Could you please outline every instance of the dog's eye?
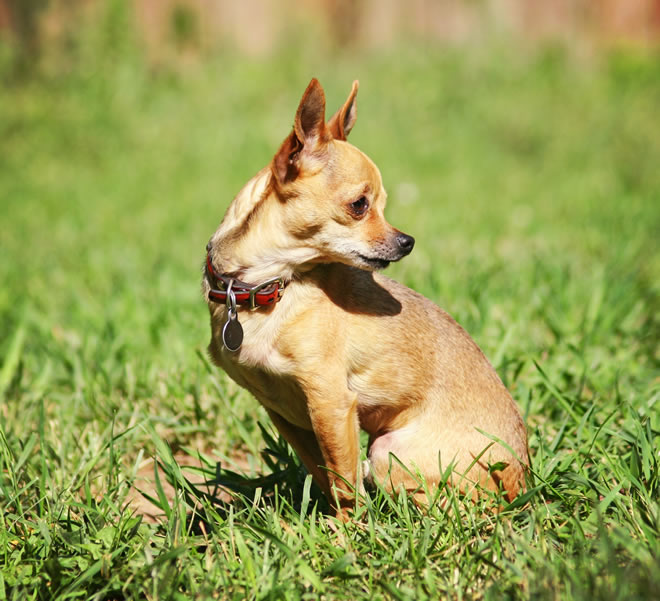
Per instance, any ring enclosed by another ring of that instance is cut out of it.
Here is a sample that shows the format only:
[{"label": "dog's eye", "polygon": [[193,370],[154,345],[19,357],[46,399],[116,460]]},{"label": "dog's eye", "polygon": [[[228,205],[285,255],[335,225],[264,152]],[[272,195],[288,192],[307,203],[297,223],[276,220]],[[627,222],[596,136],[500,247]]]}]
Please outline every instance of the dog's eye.
[{"label": "dog's eye", "polygon": [[360,216],[364,214],[367,210],[369,205],[367,198],[363,196],[357,200],[353,202],[349,205],[352,213],[356,216]]}]

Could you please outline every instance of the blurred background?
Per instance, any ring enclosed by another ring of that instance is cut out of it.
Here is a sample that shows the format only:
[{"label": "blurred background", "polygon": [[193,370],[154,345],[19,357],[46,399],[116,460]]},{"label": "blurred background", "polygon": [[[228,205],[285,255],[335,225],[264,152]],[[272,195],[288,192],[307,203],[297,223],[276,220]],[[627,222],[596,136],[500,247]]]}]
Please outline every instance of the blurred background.
[{"label": "blurred background", "polygon": [[[276,3],[265,0],[133,0],[125,3],[128,16],[152,61],[171,59],[174,53],[204,54],[225,45],[233,46],[248,54],[265,55],[288,43],[304,28],[310,28],[326,42],[340,46],[350,45],[356,48],[383,47],[409,36],[420,37],[440,43],[479,43],[495,35],[507,35],[537,42],[552,40],[583,48],[623,43],[655,44],[660,30],[660,2],[653,0],[561,0],[534,4],[521,0],[411,0],[404,2],[393,0],[282,0]],[[24,59],[33,58],[83,27],[90,27],[102,17],[101,13],[110,3],[100,0],[0,0],[0,28],[12,37]]]},{"label": "blurred background", "polygon": [[[344,101],[353,80],[359,78],[358,121],[350,140],[372,157],[381,170],[389,193],[388,219],[419,240],[413,254],[388,272],[445,306],[492,353],[516,316],[525,332],[510,352],[538,354],[554,340],[580,338],[586,311],[603,282],[625,279],[651,307],[657,306],[660,175],[660,0],[559,0],[531,3],[524,0],[283,0],[0,0],[0,203],[3,225],[0,235],[0,340],[9,340],[18,323],[27,323],[38,362],[72,352],[92,364],[112,355],[121,371],[130,357],[139,376],[116,375],[154,389],[157,371],[169,387],[172,372],[198,364],[190,349],[203,349],[208,337],[206,311],[198,290],[205,244],[240,187],[269,160],[290,129],[299,99],[311,77],[318,77],[327,92],[329,115]],[[118,403],[113,377],[107,377],[107,403]],[[638,301],[625,291],[630,308]]]}]

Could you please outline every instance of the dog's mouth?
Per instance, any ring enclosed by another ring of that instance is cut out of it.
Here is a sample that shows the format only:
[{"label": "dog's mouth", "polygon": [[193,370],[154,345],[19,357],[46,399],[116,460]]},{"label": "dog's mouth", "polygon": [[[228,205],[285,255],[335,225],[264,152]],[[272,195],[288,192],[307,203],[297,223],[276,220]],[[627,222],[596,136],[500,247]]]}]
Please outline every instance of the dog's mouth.
[{"label": "dog's mouth", "polygon": [[357,256],[363,264],[373,269],[378,270],[384,269],[389,266],[390,262],[389,260],[373,257],[368,257],[364,255],[358,253]]}]

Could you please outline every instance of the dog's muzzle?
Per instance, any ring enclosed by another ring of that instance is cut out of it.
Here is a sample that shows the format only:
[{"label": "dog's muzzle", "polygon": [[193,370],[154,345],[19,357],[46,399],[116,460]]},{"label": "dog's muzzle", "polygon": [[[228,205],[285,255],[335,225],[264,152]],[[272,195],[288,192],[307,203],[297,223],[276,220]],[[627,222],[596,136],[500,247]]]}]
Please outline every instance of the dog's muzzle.
[{"label": "dog's muzzle", "polygon": [[403,233],[398,233],[395,239],[396,243],[401,254],[401,258],[408,255],[413,249],[415,242],[413,237]]}]

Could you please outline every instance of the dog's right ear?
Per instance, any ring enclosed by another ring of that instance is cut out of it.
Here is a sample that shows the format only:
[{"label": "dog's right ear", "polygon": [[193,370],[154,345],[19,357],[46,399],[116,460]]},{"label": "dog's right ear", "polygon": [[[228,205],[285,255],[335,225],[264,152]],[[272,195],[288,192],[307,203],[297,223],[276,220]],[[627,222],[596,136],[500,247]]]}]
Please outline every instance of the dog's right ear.
[{"label": "dog's right ear", "polygon": [[330,135],[325,125],[325,97],[323,89],[317,79],[313,78],[303,95],[296,113],[293,130],[283,143],[274,158],[273,163],[273,172],[277,179],[282,183],[294,180],[300,171],[300,157],[302,152],[313,152],[317,150],[330,139]]}]

